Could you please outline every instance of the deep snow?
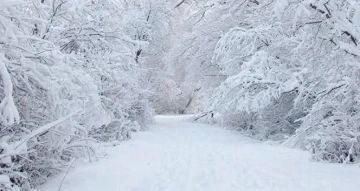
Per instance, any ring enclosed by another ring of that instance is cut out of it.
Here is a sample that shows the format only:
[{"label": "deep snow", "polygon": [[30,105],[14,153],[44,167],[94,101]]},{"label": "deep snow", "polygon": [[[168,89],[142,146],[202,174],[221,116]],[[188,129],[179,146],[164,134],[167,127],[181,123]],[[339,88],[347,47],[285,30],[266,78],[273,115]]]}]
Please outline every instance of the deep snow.
[{"label": "deep snow", "polygon": [[[62,191],[256,191],[260,190],[279,191],[352,191],[360,190],[360,169],[353,165],[329,164],[309,162],[309,156],[307,152],[262,143],[245,137],[236,132],[209,125],[186,122],[187,117],[179,116],[159,116],[155,125],[148,131],[134,134],[133,139],[122,143],[118,146],[106,148],[107,157],[96,162],[81,165],[69,172],[62,186]],[[62,178],[61,174],[42,187],[39,191],[57,191]]]}]

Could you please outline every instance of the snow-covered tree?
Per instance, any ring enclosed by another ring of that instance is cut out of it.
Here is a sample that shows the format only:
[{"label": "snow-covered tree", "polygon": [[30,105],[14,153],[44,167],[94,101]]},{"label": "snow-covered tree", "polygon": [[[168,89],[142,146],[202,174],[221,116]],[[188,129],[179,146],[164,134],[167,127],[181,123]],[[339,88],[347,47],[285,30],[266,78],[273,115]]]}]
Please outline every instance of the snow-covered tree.
[{"label": "snow-covered tree", "polygon": [[[206,47],[212,47],[204,53],[211,56],[205,57],[209,66],[216,65],[218,74],[227,78],[221,85],[214,90],[211,96],[208,111],[214,113],[217,121],[226,123],[249,131],[252,135],[261,139],[279,139],[283,141],[290,137],[285,144],[303,148],[312,151],[316,160],[324,160],[336,162],[352,162],[359,152],[358,131],[356,124],[358,110],[357,103],[357,90],[358,66],[354,63],[359,63],[358,46],[359,28],[356,24],[359,1],[290,1],[286,0],[266,1],[242,1],[230,0],[206,2],[196,1],[198,6],[194,15],[202,15],[195,26],[201,26],[201,30],[206,32],[205,39],[219,31],[220,40],[216,34],[210,38],[217,41],[216,47],[204,39],[200,42],[207,42]],[[204,58],[204,54],[192,50],[192,57]],[[190,31],[193,36],[200,36],[193,26]],[[200,49],[205,47],[201,45]]]},{"label": "snow-covered tree", "polygon": [[[76,1],[57,0],[43,1],[38,1],[0,1],[0,133],[0,160],[2,180],[9,180],[1,188],[13,190],[19,189],[28,190],[45,182],[53,175],[63,170],[74,158],[83,157],[93,160],[96,150],[92,145],[99,141],[111,141],[129,139],[132,131],[143,130],[152,120],[152,110],[150,100],[150,85],[144,81],[144,76],[149,74],[149,67],[143,67],[144,61],[135,58],[139,47],[150,49],[149,42],[132,38],[132,33],[128,30],[129,24],[139,22],[139,18],[133,17],[137,14],[130,11],[119,12],[128,2],[102,0]],[[139,12],[144,12],[149,10],[140,6]],[[145,27],[158,27],[153,23],[149,23]],[[161,14],[163,10],[156,10],[153,14]],[[157,30],[163,30],[160,26]],[[151,20],[156,21],[156,17]]]}]

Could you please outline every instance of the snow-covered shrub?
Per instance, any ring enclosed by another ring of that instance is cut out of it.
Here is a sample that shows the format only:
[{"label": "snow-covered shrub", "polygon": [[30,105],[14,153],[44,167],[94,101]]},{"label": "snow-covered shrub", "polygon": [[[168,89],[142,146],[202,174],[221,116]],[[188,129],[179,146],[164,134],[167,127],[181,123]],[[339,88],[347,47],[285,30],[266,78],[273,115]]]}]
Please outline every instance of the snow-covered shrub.
[{"label": "snow-covered shrub", "polygon": [[[326,109],[323,109],[316,114],[310,115],[305,118],[306,121],[302,124],[300,129],[298,129],[297,134],[286,142],[286,144],[294,144],[312,152],[314,160],[321,161],[326,161],[342,163],[353,162],[360,155],[360,130],[358,126],[359,120],[357,116],[352,115],[359,115],[340,112],[331,107]],[[308,122],[314,122],[311,124]]]},{"label": "snow-covered shrub", "polygon": [[215,119],[219,123],[221,123],[232,129],[239,131],[247,132],[251,135],[253,135],[252,132],[257,117],[255,113],[240,112],[236,113],[237,112],[233,112],[223,116],[216,116]]},{"label": "snow-covered shrub", "polygon": [[331,83],[325,88],[320,91],[318,91],[315,97],[315,102],[312,106],[310,112],[299,120],[303,122],[295,135],[285,142],[286,145],[299,147],[309,150],[313,153],[313,159],[335,162],[354,162],[359,154],[359,140],[360,130],[358,125],[359,121],[359,112],[360,108],[359,101],[359,87],[357,82],[359,81],[359,68],[356,66],[343,67],[343,72],[346,72],[346,76],[339,75],[339,79],[334,83]]},{"label": "snow-covered shrub", "polygon": [[300,124],[294,121],[294,116],[293,109],[294,99],[297,95],[296,91],[292,91],[282,94],[279,98],[275,100],[268,106],[263,109],[257,114],[258,118],[253,122],[252,135],[257,138],[263,140],[271,139],[272,140],[284,140],[290,136],[294,134],[295,130],[299,127]]}]

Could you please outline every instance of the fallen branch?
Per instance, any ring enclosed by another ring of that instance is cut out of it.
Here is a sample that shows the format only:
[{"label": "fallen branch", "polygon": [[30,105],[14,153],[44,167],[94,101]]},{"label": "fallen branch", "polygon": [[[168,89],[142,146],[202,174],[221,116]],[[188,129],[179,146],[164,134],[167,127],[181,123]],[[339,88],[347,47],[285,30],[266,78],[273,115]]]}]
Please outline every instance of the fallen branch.
[{"label": "fallen branch", "polygon": [[194,121],[196,121],[206,116],[211,113],[213,112],[211,110],[210,112],[206,112],[202,114],[199,116],[195,117]]},{"label": "fallen branch", "polygon": [[174,7],[177,8],[182,5],[185,1],[186,0],[183,0]]}]

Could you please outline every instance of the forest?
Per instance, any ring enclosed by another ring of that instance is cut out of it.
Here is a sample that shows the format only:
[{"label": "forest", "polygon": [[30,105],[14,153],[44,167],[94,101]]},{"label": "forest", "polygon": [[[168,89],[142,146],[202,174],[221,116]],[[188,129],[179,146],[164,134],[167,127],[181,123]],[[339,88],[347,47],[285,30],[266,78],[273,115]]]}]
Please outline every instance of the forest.
[{"label": "forest", "polygon": [[144,0],[0,0],[0,190],[19,191],[35,189],[66,169],[75,159],[92,161],[97,159],[99,144],[118,144],[131,138],[134,133],[147,130],[150,124],[154,123],[154,116],[160,114],[193,114],[195,122],[222,125],[258,140],[276,142],[284,146],[309,151],[312,161],[353,164],[360,161],[360,29],[360,0]]}]

